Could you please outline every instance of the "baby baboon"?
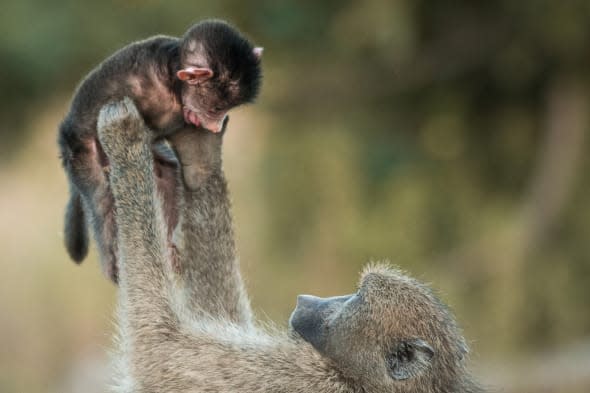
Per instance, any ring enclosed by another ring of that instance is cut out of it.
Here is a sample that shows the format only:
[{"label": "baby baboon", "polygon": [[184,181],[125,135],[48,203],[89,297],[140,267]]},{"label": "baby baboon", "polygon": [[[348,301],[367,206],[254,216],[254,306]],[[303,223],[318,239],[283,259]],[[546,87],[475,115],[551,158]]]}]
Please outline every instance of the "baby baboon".
[{"label": "baby baboon", "polygon": [[[110,181],[114,197],[121,261],[119,307],[121,374],[116,391],[151,392],[363,392],[480,392],[464,366],[467,347],[451,314],[425,286],[393,269],[383,265],[369,267],[363,272],[357,292],[351,295],[325,299],[301,295],[292,316],[288,333],[268,333],[259,329],[245,329],[222,318],[204,315],[192,324],[185,324],[175,311],[174,287],[169,284],[176,274],[169,263],[165,221],[155,185],[150,133],[132,102],[127,100],[105,106],[101,112],[98,125],[99,138],[111,163]],[[209,298],[194,299],[193,307],[206,307]],[[209,209],[226,209],[223,204]]]},{"label": "baby baboon", "polygon": [[[64,168],[70,181],[70,200],[66,211],[65,242],[69,254],[74,261],[81,262],[87,254],[88,242],[86,218],[92,223],[102,262],[107,275],[116,281],[116,248],[112,211],[113,202],[104,172],[108,165],[108,161],[96,139],[97,116],[101,107],[107,103],[127,96],[133,99],[146,123],[157,137],[166,137],[183,128],[204,127],[217,133],[228,110],[241,104],[253,101],[258,93],[261,76],[260,62],[262,48],[256,48],[233,27],[224,22],[212,20],[199,23],[191,27],[182,38],[158,36],[126,46],[98,65],[78,86],[67,115],[60,126],[58,140]],[[191,187],[192,171],[199,171],[188,163],[182,162],[185,183]],[[157,157],[156,165],[167,165]]]}]

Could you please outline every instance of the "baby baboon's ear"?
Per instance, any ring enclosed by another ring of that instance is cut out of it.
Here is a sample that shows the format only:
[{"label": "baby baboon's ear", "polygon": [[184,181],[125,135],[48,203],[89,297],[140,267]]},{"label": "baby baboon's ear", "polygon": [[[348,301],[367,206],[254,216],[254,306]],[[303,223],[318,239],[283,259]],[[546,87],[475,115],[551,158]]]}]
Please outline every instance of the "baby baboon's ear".
[{"label": "baby baboon's ear", "polygon": [[255,47],[253,50],[253,52],[256,58],[260,60],[262,56],[264,49],[263,47]]},{"label": "baby baboon's ear", "polygon": [[421,374],[430,367],[431,361],[435,353],[431,346],[421,339],[407,339],[400,342],[387,357],[387,361],[390,375],[396,380],[403,380],[419,376]]},{"label": "baby baboon's ear", "polygon": [[208,68],[191,67],[187,67],[178,71],[177,72],[177,77],[181,80],[193,85],[199,84],[201,82],[205,81],[209,79],[213,76],[213,71]]}]

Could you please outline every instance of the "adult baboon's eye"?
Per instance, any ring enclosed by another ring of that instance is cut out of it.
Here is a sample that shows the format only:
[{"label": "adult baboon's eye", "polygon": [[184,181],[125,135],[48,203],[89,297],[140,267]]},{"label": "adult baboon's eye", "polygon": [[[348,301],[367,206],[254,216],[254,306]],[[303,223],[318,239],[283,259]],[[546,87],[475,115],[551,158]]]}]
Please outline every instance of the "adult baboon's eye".
[{"label": "adult baboon's eye", "polygon": [[415,377],[425,372],[430,366],[435,352],[429,344],[420,339],[408,339],[400,341],[398,344],[386,358],[387,363],[391,377],[397,380],[403,380]]}]

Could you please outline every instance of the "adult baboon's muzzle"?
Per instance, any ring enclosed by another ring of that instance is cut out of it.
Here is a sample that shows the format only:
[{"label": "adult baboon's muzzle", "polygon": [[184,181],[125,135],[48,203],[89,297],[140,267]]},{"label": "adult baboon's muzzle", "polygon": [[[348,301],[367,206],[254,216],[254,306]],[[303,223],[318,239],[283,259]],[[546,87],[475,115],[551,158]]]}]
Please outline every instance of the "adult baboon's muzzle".
[{"label": "adult baboon's muzzle", "polygon": [[294,331],[321,353],[323,353],[326,347],[329,317],[334,313],[340,310],[342,306],[352,295],[323,298],[307,295],[299,295],[297,298],[297,305],[290,318],[289,322]]}]

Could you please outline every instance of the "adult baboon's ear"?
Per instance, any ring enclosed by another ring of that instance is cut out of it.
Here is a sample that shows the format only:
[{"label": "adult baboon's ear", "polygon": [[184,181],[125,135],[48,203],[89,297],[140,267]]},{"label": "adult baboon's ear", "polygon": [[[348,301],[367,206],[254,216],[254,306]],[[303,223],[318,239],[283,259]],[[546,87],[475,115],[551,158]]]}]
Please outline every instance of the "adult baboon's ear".
[{"label": "adult baboon's ear", "polygon": [[435,353],[431,346],[421,339],[408,339],[400,342],[387,357],[389,372],[393,379],[398,380],[404,380],[418,376],[430,367],[432,359]]}]

